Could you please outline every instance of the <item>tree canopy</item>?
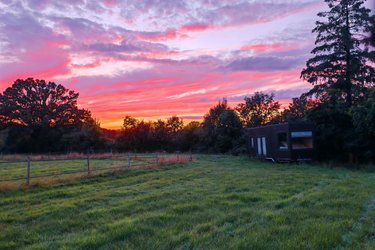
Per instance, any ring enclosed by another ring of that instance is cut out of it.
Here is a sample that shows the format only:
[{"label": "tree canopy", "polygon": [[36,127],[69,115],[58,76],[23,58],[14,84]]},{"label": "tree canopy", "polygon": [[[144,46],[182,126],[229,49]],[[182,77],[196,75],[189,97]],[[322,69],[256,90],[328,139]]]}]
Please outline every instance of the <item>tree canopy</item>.
[{"label": "tree canopy", "polygon": [[244,98],[245,103],[240,103],[236,109],[239,113],[241,119],[245,126],[246,127],[254,127],[264,125],[273,121],[279,114],[280,104],[274,100],[274,94],[268,94],[260,92],[255,92],[253,96],[247,97]]},{"label": "tree canopy", "polygon": [[85,151],[89,148],[95,145],[98,147],[103,145],[99,123],[91,117],[91,113],[87,110],[78,108],[77,104],[78,94],[73,91],[53,82],[28,78],[24,80],[18,79],[0,95],[0,119],[2,138],[2,146],[1,150],[7,152],[40,152]]},{"label": "tree canopy", "polygon": [[292,98],[292,103],[289,104],[288,108],[284,109],[281,114],[282,120],[287,122],[292,121],[306,121],[308,118],[309,111],[310,111],[320,103],[310,98],[303,94],[300,97]]},{"label": "tree canopy", "polygon": [[89,111],[77,107],[78,94],[71,90],[66,89],[64,86],[51,82],[46,82],[43,80],[35,80],[31,78],[23,80],[19,79],[15,81],[13,85],[5,90],[0,96],[0,120],[3,125],[10,124],[17,124],[27,126],[35,126],[50,127],[72,125],[83,124],[86,120],[91,119],[91,115]]},{"label": "tree canopy", "polygon": [[325,0],[330,10],[318,13],[320,20],[316,22],[316,26],[312,31],[317,34],[315,45],[317,46],[311,52],[314,56],[307,61],[306,68],[302,70],[301,77],[314,85],[313,89],[308,93],[316,96],[321,99],[332,103],[339,102],[345,103],[347,107],[351,107],[353,103],[360,101],[365,91],[369,88],[374,86],[375,78],[375,69],[371,63],[375,63],[375,52],[370,48],[368,35],[371,31],[374,20],[374,16],[370,16],[370,10],[365,7],[363,0]]},{"label": "tree canopy", "polygon": [[[375,84],[375,71],[374,67],[375,53],[370,44],[370,33],[375,20],[366,7],[363,0],[325,0],[330,10],[318,14],[320,20],[316,22],[316,26],[313,32],[317,34],[316,46],[312,51],[313,57],[307,61],[306,68],[302,70],[301,77],[311,83],[313,87],[310,91],[294,101],[290,108],[284,112],[286,117],[295,116],[300,117],[314,123],[316,128],[316,151],[319,160],[337,160],[341,161],[362,162],[375,159],[372,140],[373,136],[371,124],[373,114],[372,110],[373,94]],[[307,96],[316,97],[315,103],[308,103]]]},{"label": "tree canopy", "polygon": [[203,125],[204,137],[205,144],[213,150],[217,152],[226,152],[230,150],[233,146],[235,141],[241,136],[242,130],[242,125],[239,117],[235,110],[229,107],[225,98],[224,100],[219,102],[217,105],[210,109],[208,113],[204,117]]}]

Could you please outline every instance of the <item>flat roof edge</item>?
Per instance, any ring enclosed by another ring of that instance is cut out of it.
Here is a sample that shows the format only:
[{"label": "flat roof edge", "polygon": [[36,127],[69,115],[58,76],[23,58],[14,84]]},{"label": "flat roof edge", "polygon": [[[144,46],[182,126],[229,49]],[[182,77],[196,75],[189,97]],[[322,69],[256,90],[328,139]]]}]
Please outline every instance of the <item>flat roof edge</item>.
[{"label": "flat roof edge", "polygon": [[250,130],[262,128],[274,127],[283,126],[296,125],[300,125],[313,126],[313,124],[308,122],[283,122],[285,123],[269,124],[255,127],[245,128],[245,130]]}]

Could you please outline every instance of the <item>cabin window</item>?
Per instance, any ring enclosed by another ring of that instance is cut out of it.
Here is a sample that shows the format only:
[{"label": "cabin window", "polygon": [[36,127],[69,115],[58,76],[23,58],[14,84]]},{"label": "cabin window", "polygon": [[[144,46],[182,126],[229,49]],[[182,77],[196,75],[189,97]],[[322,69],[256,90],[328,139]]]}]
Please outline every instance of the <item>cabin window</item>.
[{"label": "cabin window", "polygon": [[293,149],[311,149],[313,148],[313,144],[312,131],[300,131],[298,132],[291,132],[291,136],[292,146]]},{"label": "cabin window", "polygon": [[279,150],[288,150],[287,134],[288,133],[279,133],[278,136],[278,146]]}]

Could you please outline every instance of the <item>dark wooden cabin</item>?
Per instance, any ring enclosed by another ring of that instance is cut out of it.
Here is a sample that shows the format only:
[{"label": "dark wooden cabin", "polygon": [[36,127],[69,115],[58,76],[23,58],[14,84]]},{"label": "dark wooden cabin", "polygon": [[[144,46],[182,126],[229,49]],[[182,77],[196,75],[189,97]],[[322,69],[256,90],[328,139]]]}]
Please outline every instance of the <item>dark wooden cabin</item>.
[{"label": "dark wooden cabin", "polygon": [[302,123],[284,123],[280,124],[274,124],[251,128],[247,129],[249,151],[251,156],[256,156],[277,162],[302,161],[312,160],[314,152],[314,128],[312,124]]}]

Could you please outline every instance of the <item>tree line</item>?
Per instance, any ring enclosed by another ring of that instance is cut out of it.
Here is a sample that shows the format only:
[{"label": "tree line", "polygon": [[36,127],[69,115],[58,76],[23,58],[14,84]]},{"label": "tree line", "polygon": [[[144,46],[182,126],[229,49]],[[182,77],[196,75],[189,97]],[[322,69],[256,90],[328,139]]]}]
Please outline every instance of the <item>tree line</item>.
[{"label": "tree line", "polygon": [[281,104],[274,100],[274,94],[258,92],[244,98],[243,102],[234,107],[230,107],[225,98],[209,110],[201,122],[193,121],[185,125],[181,118],[173,116],[165,120],[148,121],[138,120],[130,116],[124,116],[122,129],[118,132],[101,128],[99,122],[92,117],[90,111],[78,108],[77,104],[78,94],[59,84],[30,78],[17,80],[0,95],[0,150],[5,153],[24,152],[41,152],[109,151],[184,151],[246,154],[246,128],[275,123],[290,122],[308,122],[316,125],[316,139],[317,159],[358,162],[366,162],[375,161],[375,52],[372,47],[370,33],[374,26],[375,19],[362,0],[325,0],[330,10],[318,14],[319,18],[313,31],[316,35],[315,47],[312,51],[312,56],[301,73],[301,78],[313,85],[311,90],[292,100],[288,107],[281,111]]}]

